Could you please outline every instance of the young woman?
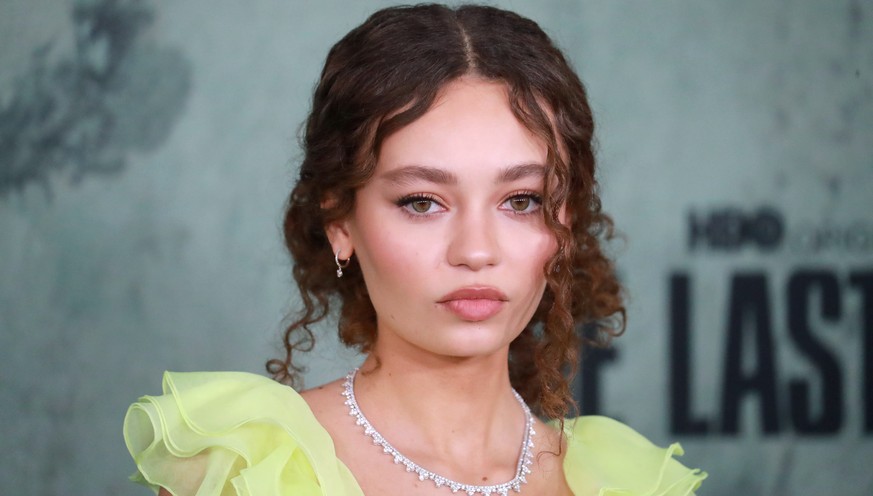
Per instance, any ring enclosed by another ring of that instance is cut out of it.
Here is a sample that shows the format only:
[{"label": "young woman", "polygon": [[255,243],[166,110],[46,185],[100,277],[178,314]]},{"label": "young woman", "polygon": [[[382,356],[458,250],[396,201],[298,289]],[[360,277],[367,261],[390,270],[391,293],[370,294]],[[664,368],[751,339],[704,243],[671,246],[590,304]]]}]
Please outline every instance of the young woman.
[{"label": "young woman", "polygon": [[[601,341],[622,331],[624,309],[612,265],[599,246],[612,224],[599,208],[592,148],[593,123],[584,88],[560,52],[533,21],[492,7],[424,5],[381,10],[337,43],[328,56],[305,130],[305,157],[286,212],[285,231],[304,310],[284,335],[286,357],[267,363],[275,381],[245,373],[165,374],[163,397],[145,397],[131,407],[125,422],[125,438],[138,466],[138,479],[167,495],[435,495],[457,493],[472,495],[688,495],[706,476],[671,459],[681,448],[659,449],[626,426],[600,416],[564,420],[572,404],[566,374],[576,363],[582,325],[590,341]],[[300,371],[292,357],[314,345],[312,327],[337,311],[340,339],[367,355],[360,369],[330,384],[298,394],[291,387]]]}]

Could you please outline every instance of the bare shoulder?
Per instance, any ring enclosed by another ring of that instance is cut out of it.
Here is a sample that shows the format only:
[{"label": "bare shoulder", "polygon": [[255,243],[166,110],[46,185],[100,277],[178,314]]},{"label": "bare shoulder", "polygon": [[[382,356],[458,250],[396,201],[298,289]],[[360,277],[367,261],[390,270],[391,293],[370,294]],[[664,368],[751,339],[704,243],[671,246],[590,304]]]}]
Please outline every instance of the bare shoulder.
[{"label": "bare shoulder", "polygon": [[300,393],[302,397],[309,407],[316,419],[332,438],[337,455],[346,465],[350,463],[349,445],[348,440],[358,438],[352,428],[357,426],[353,421],[349,421],[348,408],[345,404],[345,399],[342,395],[343,389],[343,378]]},{"label": "bare shoulder", "polygon": [[563,467],[563,461],[567,451],[566,440],[559,429],[537,419],[534,427],[536,434],[534,439],[535,449],[532,472],[528,477],[529,483],[537,488],[537,494],[572,495],[567,485]]},{"label": "bare shoulder", "polygon": [[536,434],[534,439],[536,450],[536,456],[542,460],[551,460],[550,463],[559,464],[563,462],[564,455],[566,451],[566,439],[561,432],[556,426],[545,423],[536,418],[534,427]]},{"label": "bare shoulder", "polygon": [[344,400],[342,396],[341,397],[343,380],[339,379],[329,383],[310,389],[301,392],[300,394],[315,416],[323,425],[332,424],[337,415],[342,413],[344,408]]}]

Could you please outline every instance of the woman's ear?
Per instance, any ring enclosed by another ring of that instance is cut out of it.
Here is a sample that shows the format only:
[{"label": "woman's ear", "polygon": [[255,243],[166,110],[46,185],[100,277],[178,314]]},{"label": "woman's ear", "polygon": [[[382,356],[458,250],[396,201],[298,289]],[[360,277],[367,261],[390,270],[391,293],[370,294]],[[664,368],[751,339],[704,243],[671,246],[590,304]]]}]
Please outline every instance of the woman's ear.
[{"label": "woman's ear", "polygon": [[354,252],[354,246],[350,232],[348,219],[343,219],[332,222],[325,227],[325,231],[332,248],[332,252],[341,260],[346,260],[350,258]]},{"label": "woman's ear", "polygon": [[[338,259],[345,260],[351,258],[354,248],[350,233],[348,216],[342,218],[325,225],[325,232],[332,248],[332,252]],[[323,211],[335,207],[338,202],[338,200],[334,194],[328,193],[322,200],[320,205]]]}]

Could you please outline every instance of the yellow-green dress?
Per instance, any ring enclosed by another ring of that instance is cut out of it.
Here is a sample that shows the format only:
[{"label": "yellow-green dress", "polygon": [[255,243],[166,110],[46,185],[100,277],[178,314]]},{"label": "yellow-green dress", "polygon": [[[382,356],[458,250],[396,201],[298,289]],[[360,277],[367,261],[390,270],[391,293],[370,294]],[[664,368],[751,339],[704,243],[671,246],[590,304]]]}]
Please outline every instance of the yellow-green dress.
[{"label": "yellow-green dress", "polygon": [[[318,422],[305,402],[294,390],[262,376],[239,372],[168,373],[163,376],[163,396],[145,396],[131,406],[124,420],[124,439],[138,469],[132,479],[156,490],[163,486],[176,496],[262,496],[283,495],[306,496],[359,496],[363,494],[352,473],[336,456],[332,439]],[[688,469],[672,457],[683,453],[678,443],[661,449],[627,426],[604,417],[586,416],[564,422],[568,443],[564,466],[568,485],[576,496],[676,496],[692,494],[706,476],[704,472]]]}]

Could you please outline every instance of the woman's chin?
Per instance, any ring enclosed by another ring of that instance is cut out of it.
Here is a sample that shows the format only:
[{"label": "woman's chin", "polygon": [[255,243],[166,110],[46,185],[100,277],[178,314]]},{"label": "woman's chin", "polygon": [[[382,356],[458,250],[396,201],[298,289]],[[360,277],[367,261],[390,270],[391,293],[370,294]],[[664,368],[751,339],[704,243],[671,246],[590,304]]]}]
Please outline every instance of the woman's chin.
[{"label": "woman's chin", "polygon": [[441,339],[418,344],[421,348],[434,354],[456,359],[467,359],[481,357],[488,357],[505,351],[512,339],[504,333],[499,333],[487,330],[478,330],[459,333],[451,332],[441,336]]}]

